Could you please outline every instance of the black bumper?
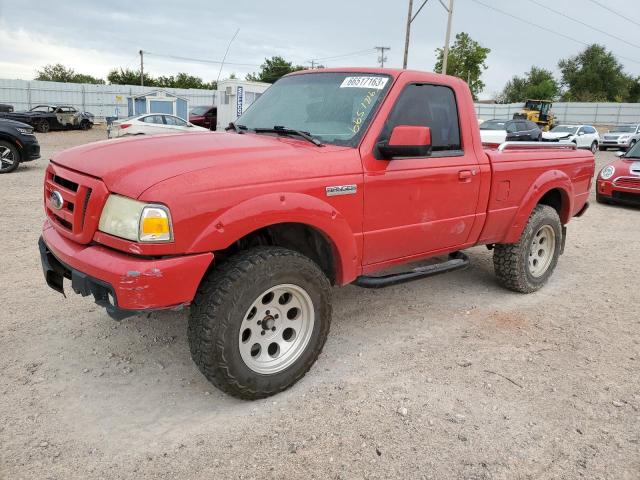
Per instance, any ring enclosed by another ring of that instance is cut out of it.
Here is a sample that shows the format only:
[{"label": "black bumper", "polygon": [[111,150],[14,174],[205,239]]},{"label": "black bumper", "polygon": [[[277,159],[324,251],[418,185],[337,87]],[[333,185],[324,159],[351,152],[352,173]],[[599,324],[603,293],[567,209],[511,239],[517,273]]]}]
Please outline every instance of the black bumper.
[{"label": "black bumper", "polygon": [[35,137],[31,138],[26,138],[22,137],[19,140],[21,147],[21,162],[26,162],[34,160],[40,158],[40,147]]},{"label": "black bumper", "polygon": [[120,320],[141,313],[141,311],[120,309],[117,305],[117,299],[112,286],[105,282],[89,276],[62,263],[48,248],[41,236],[38,243],[40,253],[42,268],[47,285],[53,289],[66,296],[64,290],[64,278],[70,280],[72,289],[76,294],[80,294],[84,297],[93,295],[96,304],[105,308],[109,316],[116,320]]}]

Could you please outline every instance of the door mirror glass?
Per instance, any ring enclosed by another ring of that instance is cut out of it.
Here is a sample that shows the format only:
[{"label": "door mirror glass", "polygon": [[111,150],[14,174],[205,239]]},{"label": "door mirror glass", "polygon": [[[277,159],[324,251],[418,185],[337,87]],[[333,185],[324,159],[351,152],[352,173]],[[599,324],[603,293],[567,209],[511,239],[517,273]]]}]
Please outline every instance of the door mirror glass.
[{"label": "door mirror glass", "polygon": [[399,125],[394,127],[388,141],[383,141],[378,143],[378,149],[384,158],[390,159],[396,157],[425,157],[431,155],[431,131],[429,127],[408,125]]}]

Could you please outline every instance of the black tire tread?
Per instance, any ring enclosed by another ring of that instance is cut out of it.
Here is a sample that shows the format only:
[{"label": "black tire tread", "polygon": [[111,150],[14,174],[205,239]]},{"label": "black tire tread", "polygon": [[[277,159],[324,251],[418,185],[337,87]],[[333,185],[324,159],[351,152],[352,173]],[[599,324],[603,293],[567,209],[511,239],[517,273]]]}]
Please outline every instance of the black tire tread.
[{"label": "black tire tread", "polygon": [[[527,255],[529,236],[533,234],[532,231],[533,225],[543,218],[547,218],[552,221],[560,222],[558,214],[554,208],[546,205],[537,205],[534,209],[530,216],[526,226],[517,242],[512,244],[496,244],[494,247],[493,256],[494,270],[499,284],[510,290],[521,293],[531,293],[538,290],[543,285],[533,285],[527,278],[523,259],[523,255]],[[556,248],[555,256],[560,255]],[[553,265],[549,267],[552,269]]]},{"label": "black tire tread", "polygon": [[331,313],[330,301],[325,306],[328,312],[329,321],[322,323],[319,340],[315,345],[315,350],[308,363],[295,374],[287,384],[267,389],[258,390],[242,384],[232,373],[224,354],[223,333],[234,319],[219,314],[224,301],[233,296],[235,291],[251,280],[252,271],[258,264],[282,257],[295,258],[308,264],[309,269],[315,270],[318,284],[324,289],[330,291],[330,284],[326,276],[313,261],[297,252],[279,247],[256,247],[239,253],[231,257],[220,266],[209,272],[200,284],[192,306],[188,329],[188,339],[193,360],[207,379],[219,389],[233,396],[245,399],[256,399],[268,397],[286,389],[302,378],[311,367],[321,352],[329,332]]}]

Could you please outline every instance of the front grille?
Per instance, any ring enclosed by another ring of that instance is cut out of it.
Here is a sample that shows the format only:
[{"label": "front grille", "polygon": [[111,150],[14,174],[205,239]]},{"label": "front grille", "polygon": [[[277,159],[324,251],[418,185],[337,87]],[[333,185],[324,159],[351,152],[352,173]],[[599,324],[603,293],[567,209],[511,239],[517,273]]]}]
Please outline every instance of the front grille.
[{"label": "front grille", "polygon": [[[84,216],[89,198],[86,193],[91,190],[74,181],[49,171],[48,170],[45,182],[45,204],[48,217],[57,225],[75,235],[80,234],[82,231],[84,220]],[[62,196],[63,200],[62,208],[56,208],[51,201],[52,192],[57,192]],[[77,209],[75,205],[80,205],[82,208]]]},{"label": "front grille", "polygon": [[637,178],[633,177],[619,177],[614,181],[614,185],[622,188],[639,189],[640,191],[640,177]]}]

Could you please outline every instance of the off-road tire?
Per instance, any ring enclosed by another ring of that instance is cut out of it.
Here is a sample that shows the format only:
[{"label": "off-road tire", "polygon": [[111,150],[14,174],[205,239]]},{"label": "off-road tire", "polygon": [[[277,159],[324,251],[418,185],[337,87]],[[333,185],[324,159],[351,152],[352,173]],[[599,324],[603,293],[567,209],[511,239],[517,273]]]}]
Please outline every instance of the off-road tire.
[{"label": "off-road tire", "polygon": [[[539,290],[548,280],[555,268],[561,251],[562,241],[562,225],[558,214],[554,208],[546,205],[538,205],[534,209],[522,234],[517,242],[513,244],[497,244],[494,248],[493,259],[495,273],[499,283],[505,288],[522,293],[529,293]],[[528,259],[534,235],[544,225],[550,225],[555,234],[555,249],[550,263],[545,272],[540,277],[534,277],[531,273],[529,268]]]},{"label": "off-road tire", "polygon": [[[325,274],[312,260],[296,252],[281,247],[257,247],[236,254],[209,272],[199,287],[192,305],[188,328],[188,340],[193,360],[207,379],[219,389],[233,396],[249,400],[267,397],[285,390],[302,378],[314,363],[321,352],[329,332],[331,317],[331,286]],[[266,290],[278,284],[294,284],[304,289],[310,297],[314,307],[315,319],[310,339],[305,349],[293,364],[280,372],[267,375],[257,373],[249,368],[242,358],[239,350],[238,339],[247,310],[259,295]]]},{"label": "off-road tire", "polygon": [[48,120],[43,119],[37,122],[34,127],[37,132],[44,133],[48,133],[50,130],[50,124]]},{"label": "off-road tire", "polygon": [[19,165],[21,157],[19,151],[15,145],[9,142],[0,140],[0,147],[3,147],[3,151],[6,148],[10,150],[11,154],[13,157],[14,161],[12,165],[4,168],[2,168],[2,164],[0,162],[0,174],[10,173],[17,169]]}]

